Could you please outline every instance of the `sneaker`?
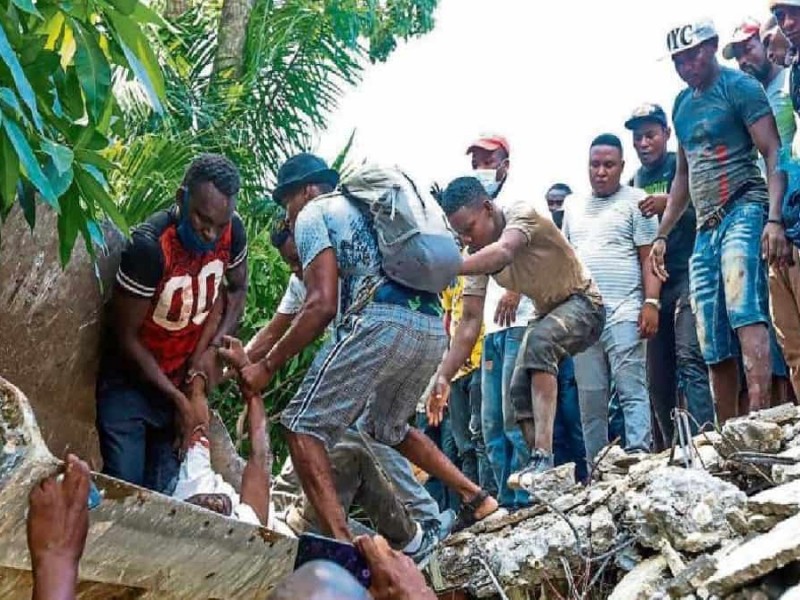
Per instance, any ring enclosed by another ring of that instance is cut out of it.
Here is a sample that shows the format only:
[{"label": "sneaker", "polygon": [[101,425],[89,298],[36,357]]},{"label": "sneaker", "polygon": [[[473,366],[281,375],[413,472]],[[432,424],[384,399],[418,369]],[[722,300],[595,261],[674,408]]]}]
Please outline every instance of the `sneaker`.
[{"label": "sneaker", "polygon": [[416,552],[407,554],[414,562],[420,570],[424,569],[430,560],[433,552],[440,542],[440,526],[438,522],[432,521],[421,524],[424,533],[419,547]]},{"label": "sneaker", "polygon": [[531,454],[531,458],[528,464],[521,470],[512,474],[508,479],[507,484],[509,488],[516,490],[532,490],[536,476],[541,474],[553,468],[554,464],[553,455],[542,450],[535,448]]}]

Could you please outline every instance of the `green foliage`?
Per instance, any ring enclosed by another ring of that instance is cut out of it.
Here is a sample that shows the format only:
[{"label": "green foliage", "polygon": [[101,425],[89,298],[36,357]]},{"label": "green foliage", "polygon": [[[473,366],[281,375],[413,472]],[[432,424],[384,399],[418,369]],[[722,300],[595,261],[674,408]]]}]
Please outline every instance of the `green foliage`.
[{"label": "green foliage", "polygon": [[82,236],[90,252],[94,254],[95,243],[103,241],[96,223],[109,216],[122,231],[127,231],[127,224],[108,191],[108,176],[114,166],[103,155],[114,132],[115,120],[120,111],[112,89],[113,73],[122,78],[134,73],[147,89],[151,89],[154,106],[164,94],[163,76],[141,23],[159,23],[161,19],[137,0],[86,0],[69,2],[52,0],[0,0],[0,206],[0,218],[4,218],[18,199],[32,228],[35,224],[34,201],[43,201],[57,211],[61,261],[66,265],[78,235]]}]

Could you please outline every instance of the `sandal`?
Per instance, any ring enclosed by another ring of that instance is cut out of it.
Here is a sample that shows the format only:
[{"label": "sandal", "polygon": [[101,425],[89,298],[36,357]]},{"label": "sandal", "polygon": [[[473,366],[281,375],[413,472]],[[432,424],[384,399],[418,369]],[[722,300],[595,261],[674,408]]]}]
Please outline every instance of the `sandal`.
[{"label": "sandal", "polygon": [[490,495],[487,491],[481,489],[472,499],[463,502],[459,510],[454,524],[451,533],[455,533],[462,530],[470,527],[478,522],[497,514],[500,509],[499,505],[490,513],[479,519],[475,518],[475,513]]}]

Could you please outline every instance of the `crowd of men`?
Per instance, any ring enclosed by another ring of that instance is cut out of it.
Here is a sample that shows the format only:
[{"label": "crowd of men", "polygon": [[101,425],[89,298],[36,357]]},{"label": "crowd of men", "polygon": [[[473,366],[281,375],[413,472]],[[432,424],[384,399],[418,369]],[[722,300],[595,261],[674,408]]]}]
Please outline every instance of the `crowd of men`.
[{"label": "crowd of men", "polygon": [[[340,175],[312,153],[293,156],[280,168],[273,198],[287,213],[271,240],[293,272],[286,293],[270,323],[244,346],[232,336],[242,315],[247,287],[247,236],[235,209],[240,175],[228,158],[204,154],[189,167],[173,208],[156,214],[135,230],[121,260],[113,302],[114,326],[98,384],[98,425],[106,473],[257,524],[278,516],[294,534],[309,529],[350,541],[356,526],[347,516],[351,504],[359,503],[392,546],[421,564],[448,533],[536,501],[536,477],[559,464],[575,462],[577,478],[586,482],[590,463],[614,439],[630,454],[658,451],[674,443],[676,414],[686,414],[695,431],[800,395],[800,289],[798,185],[787,176],[800,108],[800,0],[770,1],[771,18],[762,24],[748,19],[728,37],[705,20],[668,31],[667,48],[685,88],[672,103],[671,120],[663,106],[650,101],[636,108],[625,122],[640,164],[631,180],[624,182],[623,142],[614,134],[599,133],[586,148],[590,192],[573,194],[570,184],[556,183],[546,192],[547,212],[538,210],[505,136],[482,136],[467,147],[471,171],[432,191],[464,249],[459,277],[441,294],[409,288],[385,275],[374,222],[369,213],[338,190]],[[223,377],[223,360],[237,379],[247,403],[254,448],[240,493],[223,482],[210,467],[207,396]],[[322,336],[325,340],[297,393],[280,414],[291,456],[272,489],[290,499],[270,512],[263,431],[266,422],[260,396],[283,365]],[[724,58],[737,60],[738,70],[718,63],[720,44]],[[427,475],[424,488],[412,464]],[[674,133],[678,152],[667,150]]]}]

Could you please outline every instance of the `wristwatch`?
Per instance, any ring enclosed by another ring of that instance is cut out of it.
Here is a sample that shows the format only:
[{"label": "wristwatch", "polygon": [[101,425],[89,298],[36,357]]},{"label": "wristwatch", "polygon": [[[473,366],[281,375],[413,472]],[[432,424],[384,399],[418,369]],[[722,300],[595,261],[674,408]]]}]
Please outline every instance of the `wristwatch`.
[{"label": "wristwatch", "polygon": [[660,311],[661,307],[661,303],[659,299],[655,298],[646,298],[644,302],[645,304],[649,304],[653,305],[656,309]]}]

